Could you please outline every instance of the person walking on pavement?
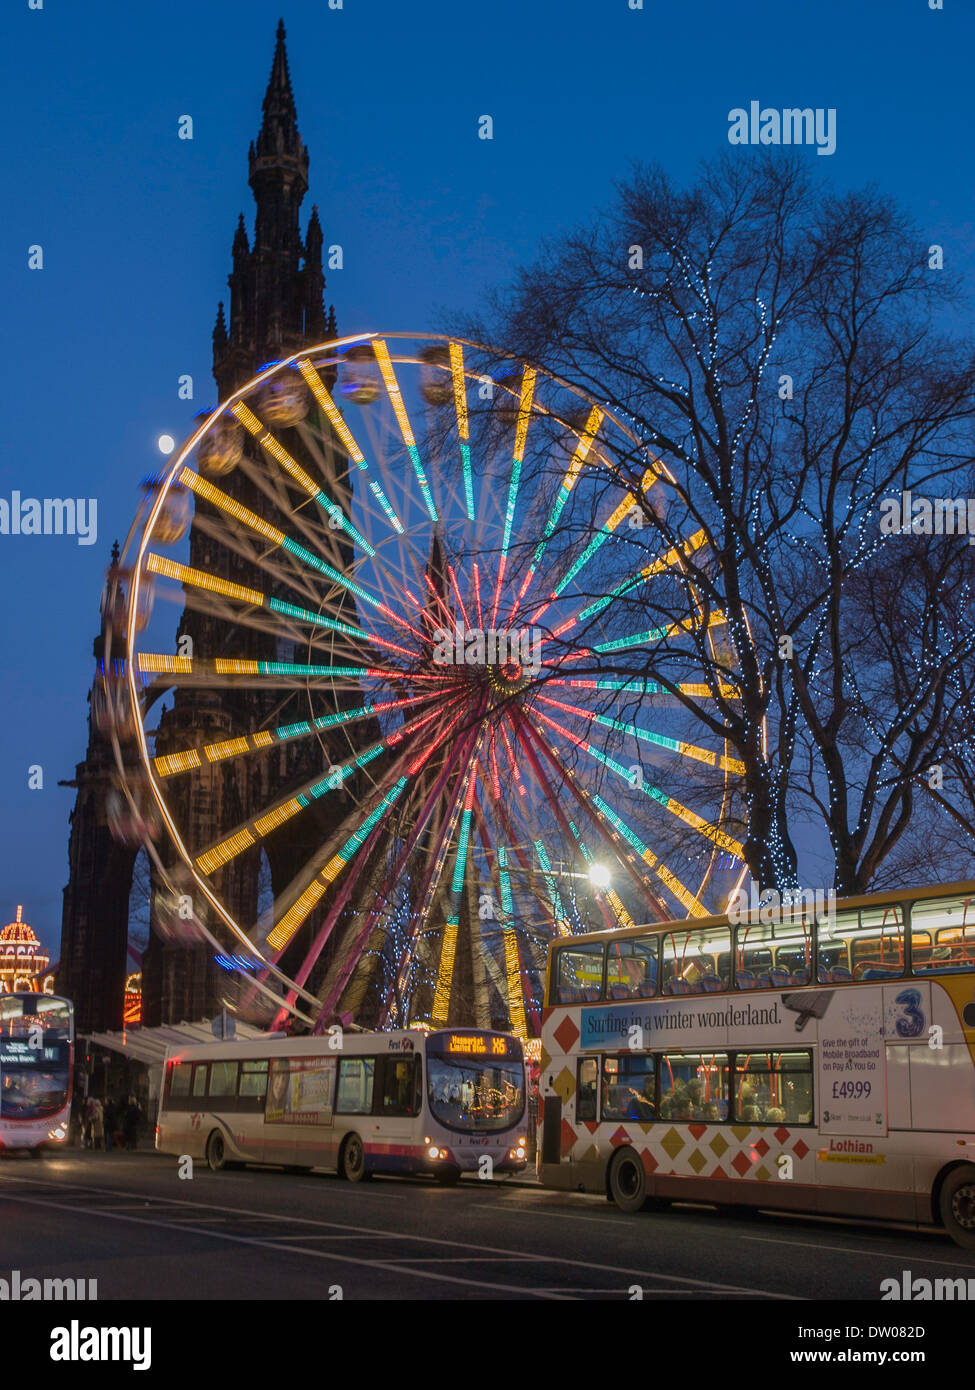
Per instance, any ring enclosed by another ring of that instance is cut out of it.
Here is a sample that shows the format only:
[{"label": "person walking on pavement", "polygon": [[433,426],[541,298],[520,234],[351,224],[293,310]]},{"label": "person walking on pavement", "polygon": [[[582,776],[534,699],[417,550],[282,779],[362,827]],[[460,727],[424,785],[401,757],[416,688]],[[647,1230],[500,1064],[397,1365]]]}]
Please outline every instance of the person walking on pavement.
[{"label": "person walking on pavement", "polygon": [[101,1149],[104,1141],[104,1119],[102,1103],[95,1097],[90,1102],[90,1113],[91,1147],[95,1149]]},{"label": "person walking on pavement", "polygon": [[114,1101],[108,1096],[104,1103],[103,1110],[105,1145],[106,1152],[112,1152],[114,1135],[118,1122],[118,1118]]},{"label": "person walking on pavement", "polygon": [[126,1148],[134,1150],[137,1145],[138,1126],[141,1112],[134,1096],[129,1096],[123,1115],[123,1133]]}]

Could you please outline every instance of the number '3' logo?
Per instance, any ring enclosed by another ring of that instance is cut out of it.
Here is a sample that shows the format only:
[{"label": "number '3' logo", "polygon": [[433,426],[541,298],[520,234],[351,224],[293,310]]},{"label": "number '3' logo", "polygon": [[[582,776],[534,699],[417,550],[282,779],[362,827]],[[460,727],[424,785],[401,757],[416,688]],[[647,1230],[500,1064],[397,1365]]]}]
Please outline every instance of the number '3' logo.
[{"label": "number '3' logo", "polygon": [[896,996],[895,1002],[902,1005],[903,1013],[901,1017],[897,1018],[895,1026],[898,1036],[905,1038],[911,1038],[921,1036],[925,1026],[925,1017],[920,1008],[921,998],[920,992],[915,989],[906,989]]}]

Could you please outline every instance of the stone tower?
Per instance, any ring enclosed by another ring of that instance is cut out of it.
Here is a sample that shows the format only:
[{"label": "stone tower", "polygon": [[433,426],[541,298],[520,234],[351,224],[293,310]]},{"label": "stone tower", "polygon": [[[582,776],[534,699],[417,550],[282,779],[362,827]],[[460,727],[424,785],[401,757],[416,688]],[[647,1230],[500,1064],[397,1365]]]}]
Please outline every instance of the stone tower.
[{"label": "stone tower", "polygon": [[[233,239],[228,318],[220,304],[213,333],[213,374],[221,401],[253,377],[264,365],[336,334],[334,310],[324,308],[323,235],[316,207],[302,236],[299,211],[308,187],[309,158],[298,127],[282,22],[279,26],[260,130],[249,150],[249,181],[257,207],[252,242],[241,213]],[[71,821],[70,872],[63,915],[61,988],[77,1003],[79,1029],[121,1027],[129,894],[136,851],[113,841],[102,807],[112,768],[111,749],[94,731],[74,782],[79,791]],[[192,785],[169,787],[176,818],[194,852],[328,765],[320,745],[297,744],[277,747],[246,765],[218,764]],[[143,959],[143,1022],[148,1025],[204,1018],[218,1012],[229,981],[213,962],[211,945],[189,943],[166,929],[169,894],[154,884],[150,940]],[[157,756],[198,741],[211,741],[308,716],[303,692],[283,702],[280,692],[176,688],[159,711],[155,740]],[[197,658],[231,654],[261,660],[291,658],[269,634],[242,627],[231,629],[189,595],[176,637],[188,637]],[[270,835],[264,845],[274,895],[284,890],[347,807],[316,808],[283,839]],[[196,523],[211,510],[197,497],[189,540],[189,564],[240,583],[274,591],[266,576]],[[256,922],[261,857],[252,850],[213,875],[213,887],[243,925]],[[263,497],[241,468],[219,482],[223,490],[260,514]],[[315,472],[296,430],[276,431],[289,453]],[[313,916],[291,946],[295,955],[316,927]],[[330,493],[340,505],[348,502],[347,487],[331,479]],[[347,461],[335,452],[330,471],[343,473]],[[248,440],[249,455],[258,462],[257,446]]]}]

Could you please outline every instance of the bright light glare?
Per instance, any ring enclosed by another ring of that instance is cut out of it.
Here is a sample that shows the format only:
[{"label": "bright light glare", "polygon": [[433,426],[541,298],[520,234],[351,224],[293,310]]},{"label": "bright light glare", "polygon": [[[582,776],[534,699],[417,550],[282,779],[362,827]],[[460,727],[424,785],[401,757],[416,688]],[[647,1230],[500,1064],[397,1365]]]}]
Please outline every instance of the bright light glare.
[{"label": "bright light glare", "polygon": [[592,863],[589,869],[589,875],[592,885],[599,889],[604,889],[608,887],[611,881],[610,871],[604,864]]},{"label": "bright light glare", "polygon": [[158,437],[157,446],[163,455],[168,455],[172,453],[175,447],[175,440],[170,434],[163,434]]}]

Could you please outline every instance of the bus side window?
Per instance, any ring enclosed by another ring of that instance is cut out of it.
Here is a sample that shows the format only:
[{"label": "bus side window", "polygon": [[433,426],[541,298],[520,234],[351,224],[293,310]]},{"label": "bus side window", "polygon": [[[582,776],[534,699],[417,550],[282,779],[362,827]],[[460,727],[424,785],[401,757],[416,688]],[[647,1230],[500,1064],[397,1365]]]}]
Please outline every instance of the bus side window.
[{"label": "bus side window", "polygon": [[206,1097],[207,1092],[207,1076],[209,1068],[209,1063],[194,1063],[193,1077],[192,1096],[200,1098]]},{"label": "bus side window", "polygon": [[372,1114],[375,1065],[375,1058],[345,1058],[341,1059],[339,1065],[339,1077],[336,1106],[336,1114]]},{"label": "bus side window", "polygon": [[597,1117],[597,1060],[590,1056],[579,1060],[577,1089],[576,1120],[581,1121],[595,1121]]},{"label": "bus side window", "polygon": [[217,1061],[211,1064],[209,1095],[216,1098],[224,1098],[235,1097],[237,1092],[238,1065],[236,1061]]},{"label": "bus side window", "polygon": [[191,1065],[186,1063],[178,1063],[170,1069],[170,1082],[169,1093],[170,1097],[184,1097],[190,1094]]},{"label": "bus side window", "polygon": [[244,1097],[251,1097],[263,1100],[266,1093],[268,1077],[268,1062],[265,1058],[261,1060],[246,1060],[241,1063],[241,1073],[239,1087],[239,1096]]}]

